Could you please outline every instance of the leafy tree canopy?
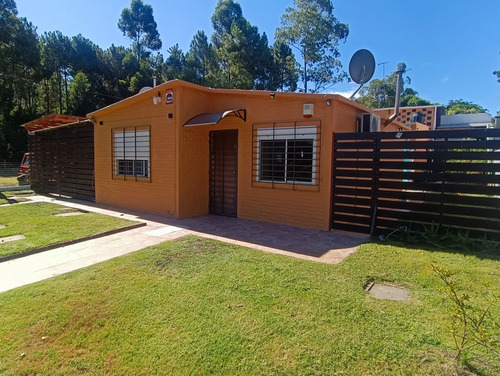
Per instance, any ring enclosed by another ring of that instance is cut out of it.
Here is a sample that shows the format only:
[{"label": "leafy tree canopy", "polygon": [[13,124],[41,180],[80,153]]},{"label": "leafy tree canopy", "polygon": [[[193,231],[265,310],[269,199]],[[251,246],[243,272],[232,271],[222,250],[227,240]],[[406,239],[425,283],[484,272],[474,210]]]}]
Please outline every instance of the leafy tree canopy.
[{"label": "leafy tree canopy", "polygon": [[[389,108],[395,106],[396,98],[397,75],[396,71],[383,79],[373,79],[368,86],[363,87],[360,92],[360,97],[356,99],[357,102],[374,109],[379,108]],[[404,76],[401,82],[401,106],[417,106],[430,105],[431,102],[418,96],[418,92],[410,88],[405,88],[405,84],[408,85],[412,82],[408,76]]]},{"label": "leafy tree canopy", "polygon": [[3,16],[10,14],[13,15],[17,15],[17,6],[14,0],[0,0],[0,13]]},{"label": "leafy tree canopy", "polygon": [[264,89],[275,90],[275,73],[273,56],[268,45],[268,40],[265,34],[260,34],[257,27],[250,24],[243,16],[240,4],[232,0],[218,0],[216,8],[212,17],[212,23],[214,30],[212,36],[214,64],[209,65],[210,71],[206,77],[211,84],[216,87],[251,89]]},{"label": "leafy tree canopy", "polygon": [[433,104],[429,101],[418,96],[418,92],[410,88],[406,88],[402,94],[401,99],[400,105],[406,107],[423,106],[430,105]]},{"label": "leafy tree canopy", "polygon": [[17,18],[17,6],[13,0],[0,0],[0,156],[4,159],[18,159],[22,156],[22,152],[26,150],[26,132],[18,126],[29,120],[36,114],[36,88],[37,74],[40,63],[39,45],[35,27],[24,18]]},{"label": "leafy tree canopy", "polygon": [[130,8],[123,9],[118,24],[118,26],[125,36],[129,37],[133,42],[133,48],[138,58],[145,57],[149,55],[148,49],[153,51],[157,51],[161,49],[162,45],[157,28],[157,24],[154,19],[152,5],[142,3],[142,0],[132,0],[131,3]]},{"label": "leafy tree canopy", "polygon": [[[394,107],[395,103],[397,80],[397,73],[395,72],[390,75],[382,79],[375,79],[371,80],[368,86],[363,87],[360,91],[360,97],[356,99],[357,102],[371,108],[381,108]],[[401,83],[401,93],[405,94],[404,87],[405,83],[409,85],[411,81],[409,77],[404,77]],[[417,94],[415,91],[407,94]]]},{"label": "leafy tree canopy", "polygon": [[214,55],[215,53],[212,45],[208,42],[208,38],[204,31],[200,30],[194,36],[190,44],[190,48],[185,57],[185,68],[184,77],[187,81],[202,85],[210,85],[208,78],[209,72],[214,70],[215,60]]},{"label": "leafy tree canopy", "polygon": [[448,115],[461,114],[484,113],[488,111],[481,106],[471,102],[465,101],[462,99],[457,100],[450,100],[448,104],[445,108],[447,116]]},{"label": "leafy tree canopy", "polygon": [[297,63],[291,48],[288,44],[281,40],[277,40],[271,49],[273,54],[275,64],[276,74],[275,76],[277,89],[283,91],[289,91],[293,92],[297,90],[297,83],[299,77]]},{"label": "leafy tree canopy", "polygon": [[[333,13],[333,6],[331,0],[294,0],[295,7],[288,7],[281,18],[281,27],[276,29],[275,38],[288,43],[298,50],[302,58],[301,71],[301,77],[304,87],[304,92],[317,92],[324,89],[329,85],[339,82],[346,78],[346,73],[341,70],[342,66],[339,60],[340,54],[338,48],[339,41],[346,40],[349,33],[348,25],[337,20]],[[313,84],[314,88],[310,88],[309,83]]]},{"label": "leafy tree canopy", "polygon": [[212,36],[212,41],[217,48],[220,47],[222,36],[230,34],[232,25],[235,24],[240,27],[245,21],[242,14],[242,10],[240,4],[231,0],[218,0],[214,13],[211,18],[213,29],[214,27],[214,32]]},{"label": "leafy tree canopy", "polygon": [[174,79],[178,79],[182,78],[185,67],[185,57],[181,49],[178,44],[174,45],[167,50],[170,55],[166,60],[166,72],[168,80]]},{"label": "leafy tree canopy", "polygon": [[82,72],[78,72],[75,76],[70,86],[69,91],[70,104],[69,105],[69,112],[74,115],[81,116],[85,116],[92,108],[92,98],[88,95],[91,89],[91,85],[87,76]]}]

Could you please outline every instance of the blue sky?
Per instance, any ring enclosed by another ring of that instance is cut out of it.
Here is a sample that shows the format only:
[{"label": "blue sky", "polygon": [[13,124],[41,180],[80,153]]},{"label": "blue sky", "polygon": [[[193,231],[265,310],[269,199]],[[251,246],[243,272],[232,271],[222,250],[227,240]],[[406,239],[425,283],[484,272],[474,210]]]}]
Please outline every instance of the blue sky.
[{"label": "blue sky", "polygon": [[[500,69],[500,0],[453,1],[435,0],[333,0],[336,17],[342,22],[349,24],[350,34],[346,42],[340,45],[341,59],[347,71],[350,58],[355,51],[364,47],[372,51],[378,64],[374,76],[380,78],[393,72],[399,62],[405,62],[412,82],[409,86],[418,92],[420,96],[434,103],[446,104],[453,99],[461,99],[479,104],[493,114],[500,110],[500,86],[492,72]],[[25,17],[36,26],[39,33],[58,30],[70,37],[80,33],[104,49],[112,44],[130,46],[130,41],[122,35],[117,26],[118,19],[123,8],[130,6],[130,0],[16,0],[19,16]],[[143,0],[152,6],[163,44],[162,53],[167,58],[167,48],[177,43],[185,53],[188,49],[191,39],[198,30],[204,30],[209,36],[213,32],[210,20],[218,0]],[[274,32],[286,7],[293,4],[293,0],[239,0],[245,18],[261,32],[266,32],[271,45],[274,40]],[[330,88],[332,92],[353,92],[356,84],[343,83]]]}]

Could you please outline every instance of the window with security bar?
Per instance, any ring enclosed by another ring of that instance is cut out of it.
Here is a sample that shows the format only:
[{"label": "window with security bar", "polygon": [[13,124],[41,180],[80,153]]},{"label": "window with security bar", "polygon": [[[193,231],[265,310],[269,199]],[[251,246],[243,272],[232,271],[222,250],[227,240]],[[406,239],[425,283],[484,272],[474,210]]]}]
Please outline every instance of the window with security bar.
[{"label": "window with security bar", "polygon": [[149,127],[136,127],[132,128],[118,128],[112,130],[113,136],[113,178],[122,177],[125,179],[128,177],[137,178],[150,178],[150,131]]},{"label": "window with security bar", "polygon": [[300,185],[318,185],[319,159],[318,126],[306,126],[294,125],[292,126],[281,126],[265,127],[254,129],[254,138],[253,142],[254,146],[254,181],[265,183],[276,183]]}]

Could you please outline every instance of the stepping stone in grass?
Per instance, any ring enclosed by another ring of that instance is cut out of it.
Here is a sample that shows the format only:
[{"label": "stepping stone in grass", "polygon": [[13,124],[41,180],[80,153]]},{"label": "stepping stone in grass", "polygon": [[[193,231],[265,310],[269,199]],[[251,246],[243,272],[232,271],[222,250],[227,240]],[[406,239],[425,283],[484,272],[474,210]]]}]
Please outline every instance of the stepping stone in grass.
[{"label": "stepping stone in grass", "polygon": [[380,299],[400,301],[406,301],[410,300],[410,298],[408,290],[402,287],[397,286],[385,283],[370,282],[366,288],[366,292],[371,296],[375,298]]},{"label": "stepping stone in grass", "polygon": [[55,214],[55,216],[59,217],[63,217],[76,216],[86,214],[83,212],[79,211],[75,211],[73,212],[69,212],[65,213]]},{"label": "stepping stone in grass", "polygon": [[6,243],[9,242],[21,240],[25,239],[25,237],[26,236],[18,234],[20,235],[15,235],[4,237],[0,237],[0,244]]}]

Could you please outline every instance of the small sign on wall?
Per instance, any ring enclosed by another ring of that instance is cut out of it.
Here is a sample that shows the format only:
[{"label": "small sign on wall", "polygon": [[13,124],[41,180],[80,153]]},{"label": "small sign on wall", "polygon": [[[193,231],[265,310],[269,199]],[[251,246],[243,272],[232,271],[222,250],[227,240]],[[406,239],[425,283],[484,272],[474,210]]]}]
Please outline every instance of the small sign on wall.
[{"label": "small sign on wall", "polygon": [[173,89],[167,89],[165,93],[165,98],[166,104],[172,104],[174,100],[173,99]]}]

